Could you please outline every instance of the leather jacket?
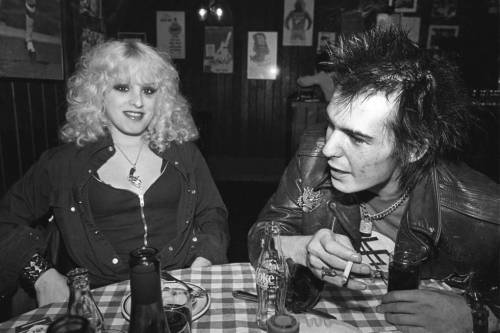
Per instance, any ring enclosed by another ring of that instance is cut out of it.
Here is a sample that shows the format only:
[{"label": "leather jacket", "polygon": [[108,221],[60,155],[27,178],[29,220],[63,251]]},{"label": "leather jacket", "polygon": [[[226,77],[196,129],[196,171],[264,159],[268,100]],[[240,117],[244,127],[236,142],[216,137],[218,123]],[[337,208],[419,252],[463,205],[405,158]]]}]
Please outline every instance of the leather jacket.
[{"label": "leather jacket", "polygon": [[[414,187],[409,196],[409,201],[402,219],[395,244],[396,247],[419,246],[426,250],[428,257],[422,268],[422,278],[446,279],[465,275],[475,271],[475,283],[485,296],[490,306],[498,317],[500,313],[500,300],[498,289],[500,282],[500,186],[485,176],[462,164],[452,164],[440,163]],[[335,216],[334,232],[349,236],[354,247],[359,250],[361,237],[359,231],[360,215],[359,204],[354,195],[341,194],[333,188],[328,172],[327,160],[322,154],[321,150],[325,143],[324,129],[317,128],[305,131],[298,150],[283,174],[278,188],[261,212],[256,223],[251,228],[248,236],[249,258],[253,264],[257,260],[260,249],[260,242],[265,224],[272,219],[281,226],[282,235],[311,235],[322,228],[330,228]]]},{"label": "leather jacket", "polygon": [[[108,136],[79,148],[72,143],[53,148],[44,153],[19,182],[13,185],[0,203],[0,249],[0,295],[15,289],[20,272],[35,252],[47,254],[58,269],[74,266],[86,267],[89,271],[91,287],[96,287],[128,278],[128,261],[120,258],[93,218],[88,198],[88,183],[92,176],[115,152],[112,139]],[[159,248],[162,268],[173,269],[189,266],[197,256],[207,257],[214,265],[227,262],[226,252],[229,240],[226,208],[214,183],[204,159],[194,143],[187,142],[181,144],[173,143],[162,152],[156,152],[159,156],[173,165],[181,180],[181,186],[177,216],[177,237]],[[47,222],[48,215],[55,217]],[[67,253],[61,258],[62,251]]]}]

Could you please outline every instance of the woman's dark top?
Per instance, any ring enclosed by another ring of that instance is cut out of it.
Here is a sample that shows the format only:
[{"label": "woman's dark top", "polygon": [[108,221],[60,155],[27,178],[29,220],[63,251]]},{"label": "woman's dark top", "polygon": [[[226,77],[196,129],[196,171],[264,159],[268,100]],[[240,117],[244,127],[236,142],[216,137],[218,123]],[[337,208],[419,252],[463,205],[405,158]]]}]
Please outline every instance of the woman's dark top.
[{"label": "woman's dark top", "polygon": [[[96,177],[92,177],[89,188],[89,197],[90,207],[96,224],[106,237],[122,260],[128,261],[130,251],[144,245],[144,227],[142,222],[138,195],[128,190],[116,188],[100,180]],[[161,251],[177,234],[176,218],[180,194],[180,176],[173,166],[168,165],[162,167],[162,172],[159,177],[147,190],[144,195],[144,211],[148,228],[148,245],[156,248]]]}]

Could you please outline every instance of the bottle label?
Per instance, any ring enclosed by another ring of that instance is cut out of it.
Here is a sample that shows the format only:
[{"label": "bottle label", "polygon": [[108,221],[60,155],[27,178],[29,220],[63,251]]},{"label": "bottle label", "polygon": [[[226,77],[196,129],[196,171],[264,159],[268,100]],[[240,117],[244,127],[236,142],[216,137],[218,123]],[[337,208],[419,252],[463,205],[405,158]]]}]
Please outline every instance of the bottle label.
[{"label": "bottle label", "polygon": [[280,278],[283,274],[280,266],[276,260],[265,260],[259,266],[256,273],[256,282],[257,286],[268,289],[275,288],[279,287]]},{"label": "bottle label", "polygon": [[270,274],[266,271],[260,270],[257,275],[257,277],[256,282],[257,286],[267,289],[273,289],[278,287],[278,276],[276,275]]}]

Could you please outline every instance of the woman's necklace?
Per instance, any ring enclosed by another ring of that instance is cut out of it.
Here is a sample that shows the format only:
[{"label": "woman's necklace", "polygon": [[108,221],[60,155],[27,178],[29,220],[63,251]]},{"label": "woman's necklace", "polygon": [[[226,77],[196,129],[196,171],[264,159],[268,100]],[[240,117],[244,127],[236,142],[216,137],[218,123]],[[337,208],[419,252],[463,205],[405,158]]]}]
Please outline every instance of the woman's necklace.
[{"label": "woman's necklace", "polygon": [[142,142],[136,157],[135,162],[132,162],[125,153],[119,146],[119,145],[115,143],[116,148],[120,151],[120,152],[131,165],[132,166],[129,172],[128,178],[127,178],[130,183],[135,187],[138,189],[142,189],[142,181],[139,176],[135,176],[134,174],[136,170],[136,166],[142,151],[143,145],[144,147],[144,142]]},{"label": "woman's necklace", "polygon": [[405,202],[408,197],[409,192],[407,189],[400,198],[395,201],[392,205],[380,212],[375,214],[369,214],[365,203],[360,203],[361,220],[359,230],[362,237],[370,237],[372,232],[373,226],[373,222],[378,221],[383,219],[387,216],[391,214],[400,206]]}]

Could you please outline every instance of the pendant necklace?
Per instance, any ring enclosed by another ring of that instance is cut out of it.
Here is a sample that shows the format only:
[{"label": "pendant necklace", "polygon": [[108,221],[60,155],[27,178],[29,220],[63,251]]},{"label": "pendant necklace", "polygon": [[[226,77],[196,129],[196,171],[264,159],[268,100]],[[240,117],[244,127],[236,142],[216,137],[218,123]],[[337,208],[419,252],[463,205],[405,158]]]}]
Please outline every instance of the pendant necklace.
[{"label": "pendant necklace", "polygon": [[142,187],[142,181],[140,177],[141,176],[135,176],[134,174],[136,171],[136,166],[142,151],[143,145],[144,147],[144,143],[143,141],[136,156],[135,162],[132,162],[127,156],[124,151],[120,148],[118,144],[115,143],[115,145],[118,150],[132,166],[130,169],[127,180],[135,187],[140,190]]},{"label": "pendant necklace", "polygon": [[361,220],[360,223],[359,230],[362,237],[370,237],[372,232],[373,226],[373,222],[381,220],[387,216],[391,214],[400,206],[405,202],[408,197],[409,192],[410,191],[406,190],[401,197],[392,204],[392,205],[380,212],[375,214],[369,214],[365,202],[360,203]]}]

